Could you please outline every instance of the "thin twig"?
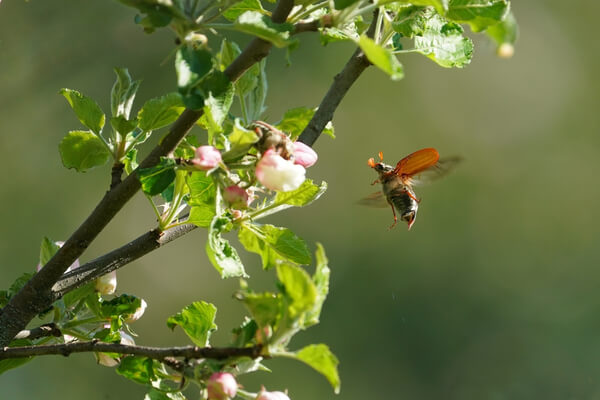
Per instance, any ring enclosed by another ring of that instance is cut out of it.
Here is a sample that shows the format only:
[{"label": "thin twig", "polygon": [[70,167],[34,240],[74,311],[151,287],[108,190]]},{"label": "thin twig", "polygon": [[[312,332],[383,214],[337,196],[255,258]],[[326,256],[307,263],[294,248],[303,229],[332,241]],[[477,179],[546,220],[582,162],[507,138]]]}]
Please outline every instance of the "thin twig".
[{"label": "thin twig", "polygon": [[49,324],[42,325],[36,328],[25,330],[20,331],[15,337],[15,339],[26,339],[33,340],[44,337],[58,337],[62,336],[61,330],[53,323],[47,323]]},{"label": "thin twig", "polygon": [[140,356],[146,357],[159,360],[176,357],[182,357],[188,359],[216,359],[218,360],[235,357],[248,357],[254,359],[262,356],[261,352],[262,346],[239,348],[232,347],[228,348],[220,348],[206,347],[202,348],[195,346],[167,347],[152,347],[146,346],[128,345],[116,343],[108,343],[96,341],[90,341],[86,342],[76,342],[60,344],[16,347],[5,347],[0,350],[0,360],[5,359],[21,358],[34,356],[51,355],[59,355],[68,356],[73,353],[92,352],[104,352]]},{"label": "thin twig", "polygon": [[[297,140],[311,146],[314,144],[326,126],[332,120],[335,111],[350,88],[366,68],[372,65],[359,47],[353,54],[340,73],[335,76],[333,83],[322,100],[317,110]],[[378,11],[376,10],[372,21],[367,32],[367,36],[373,37],[377,21]]]},{"label": "thin twig", "polygon": [[52,287],[53,301],[57,300],[70,291],[84,285],[89,282],[132,262],[150,252],[172,241],[197,228],[194,224],[182,224],[160,233],[156,230],[152,230],[140,236],[134,240],[79,267],[63,275]]}]

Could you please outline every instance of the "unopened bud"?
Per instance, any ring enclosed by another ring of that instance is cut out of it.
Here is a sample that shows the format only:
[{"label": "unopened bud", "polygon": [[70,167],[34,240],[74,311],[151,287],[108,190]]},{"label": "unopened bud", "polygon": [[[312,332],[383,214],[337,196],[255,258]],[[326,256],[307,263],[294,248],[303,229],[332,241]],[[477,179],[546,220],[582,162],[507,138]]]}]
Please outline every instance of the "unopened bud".
[{"label": "unopened bud", "polygon": [[237,394],[238,385],[233,375],[229,373],[225,372],[219,372],[211,375],[207,382],[207,386],[208,400],[229,400],[233,398]]},{"label": "unopened bud", "polygon": [[96,280],[95,288],[100,294],[108,295],[112,294],[116,291],[117,283],[116,270],[102,276]]},{"label": "unopened bud", "polygon": [[290,400],[290,399],[286,393],[280,391],[268,392],[263,386],[258,394],[256,398],[256,400]]}]

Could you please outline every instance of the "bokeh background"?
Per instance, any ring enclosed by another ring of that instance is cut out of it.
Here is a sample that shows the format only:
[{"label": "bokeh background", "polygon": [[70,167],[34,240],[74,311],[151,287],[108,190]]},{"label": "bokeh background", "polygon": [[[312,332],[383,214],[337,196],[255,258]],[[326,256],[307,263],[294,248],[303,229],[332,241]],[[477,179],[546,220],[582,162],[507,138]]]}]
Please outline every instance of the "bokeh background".
[{"label": "bokeh background", "polygon": [[[600,79],[600,60],[596,26],[600,4],[592,1],[513,1],[521,33],[513,59],[497,59],[492,44],[477,35],[474,61],[464,70],[446,70],[420,55],[403,55],[406,79],[394,83],[373,67],[360,78],[335,114],[336,140],[322,136],[315,146],[321,159],[308,173],[313,180],[329,182],[327,195],[310,207],[289,211],[269,221],[289,227],[314,247],[316,240],[324,244],[332,270],[331,293],[324,307],[321,324],[297,336],[293,345],[327,342],[341,361],[342,392],[336,397],[322,376],[295,361],[268,361],[274,373],[258,373],[242,380],[248,390],[256,390],[262,382],[272,389],[288,388],[292,399],[600,399],[600,167]],[[7,287],[18,275],[36,266],[41,238],[66,239],[90,211],[108,187],[108,166],[82,175],[63,168],[56,148],[64,133],[80,125],[58,91],[62,87],[77,89],[94,98],[108,111],[114,66],[127,66],[135,79],[143,79],[135,109],[147,99],[173,90],[175,81],[172,65],[173,35],[164,30],[149,36],[133,23],[135,12],[114,1],[5,1],[0,4],[0,148],[2,152],[0,227],[0,286]],[[204,255],[205,232],[198,230],[119,271],[119,292],[140,295],[150,304],[145,316],[135,324],[142,345],[186,344],[184,335],[167,329],[165,319],[194,300],[210,301],[218,306],[216,344],[226,345],[230,330],[245,314],[240,304],[230,298],[238,282],[220,280]],[[96,364],[90,353],[68,357],[44,357],[0,376],[0,399],[142,399],[145,389]],[[416,224],[409,233],[402,225],[390,230],[391,210],[362,208],[354,203],[374,190],[369,184],[376,177],[365,161],[382,150],[390,164],[418,148],[436,146],[443,155],[460,155],[466,160],[450,176],[418,191],[423,200]],[[306,34],[287,67],[283,51],[272,51],[268,63],[270,83],[266,121],[276,122],[287,108],[316,105],[354,49],[348,43],[320,47],[316,34]],[[113,221],[83,257],[84,262],[126,242],[153,227],[153,213],[143,197],[138,195]],[[271,289],[275,274],[260,271],[258,256],[247,255],[251,285]]]}]

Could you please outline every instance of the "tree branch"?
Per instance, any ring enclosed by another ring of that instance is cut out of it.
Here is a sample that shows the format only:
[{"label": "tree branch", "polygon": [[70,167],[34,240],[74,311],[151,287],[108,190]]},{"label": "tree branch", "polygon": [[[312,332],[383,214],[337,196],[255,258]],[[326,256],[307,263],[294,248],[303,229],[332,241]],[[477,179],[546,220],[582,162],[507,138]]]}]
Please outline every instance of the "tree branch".
[{"label": "tree branch", "polygon": [[[297,140],[311,146],[314,144],[326,126],[332,120],[335,111],[350,88],[368,66],[372,65],[359,47],[353,54],[341,72],[335,76],[333,83],[322,100],[317,110]],[[373,19],[367,31],[367,36],[372,38],[374,34],[378,13],[376,8]]]},{"label": "tree branch", "polygon": [[[90,215],[40,271],[16,294],[2,310],[0,317],[0,346],[7,346],[17,333],[21,330],[40,312],[52,302],[52,287],[72,263],[77,259],[124,205],[140,188],[136,170],[123,181],[110,189]],[[186,109],[174,123],[167,134],[160,143],[140,164],[139,168],[148,168],[159,162],[161,156],[165,156],[172,152],[201,116],[203,111]],[[253,64],[266,56],[272,46],[269,42],[255,38],[224,72],[233,83]],[[284,23],[293,6],[293,0],[279,0],[272,16],[273,22]]]},{"label": "tree branch", "polygon": [[262,356],[262,346],[258,346],[241,348],[221,348],[207,347],[201,348],[196,346],[166,347],[165,348],[133,345],[127,345],[116,343],[108,343],[96,341],[89,341],[87,342],[75,342],[62,344],[14,347],[4,347],[0,352],[0,360],[45,355],[59,355],[68,356],[73,353],[90,352],[105,352],[148,357],[153,359],[162,360],[166,358],[179,357],[190,359],[215,359],[220,360],[233,357],[248,357],[254,359]]},{"label": "tree branch", "polygon": [[53,301],[56,301],[70,291],[119,268],[130,263],[152,251],[157,249],[197,228],[197,226],[190,224],[183,224],[167,230],[161,233],[156,230],[152,230],[140,236],[134,240],[81,266],[80,267],[65,274],[53,285],[52,290]]}]

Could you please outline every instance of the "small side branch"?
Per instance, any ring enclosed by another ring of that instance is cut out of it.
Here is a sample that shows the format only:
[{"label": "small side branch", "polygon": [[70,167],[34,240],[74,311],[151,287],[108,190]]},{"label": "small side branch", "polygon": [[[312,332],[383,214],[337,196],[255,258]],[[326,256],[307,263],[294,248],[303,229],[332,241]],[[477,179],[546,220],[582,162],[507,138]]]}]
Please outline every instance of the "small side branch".
[{"label": "small side branch", "polygon": [[[299,137],[298,140],[311,147],[319,137],[327,124],[332,120],[335,112],[341,101],[354,83],[360,76],[365,69],[372,65],[359,47],[353,54],[341,72],[335,76],[333,83],[322,100],[317,110],[308,124]],[[372,38],[375,30],[378,12],[376,11],[367,32],[367,36]]]},{"label": "small side branch", "polygon": [[161,233],[157,230],[152,230],[142,235],[130,242],[83,265],[76,269],[65,274],[56,282],[52,288],[53,301],[57,300],[70,291],[86,284],[108,273],[116,270],[124,266],[197,228],[192,224],[183,224],[167,230]]},{"label": "small side branch", "polygon": [[33,346],[11,347],[4,347],[0,352],[0,360],[18,358],[47,355],[59,355],[68,356],[73,353],[92,352],[104,352],[147,357],[158,360],[170,360],[177,357],[188,359],[215,359],[219,360],[236,357],[248,357],[254,359],[261,357],[262,346],[258,346],[242,348],[220,348],[206,347],[202,348],[195,346],[171,347],[155,347],[131,345],[127,345],[115,343],[108,343],[96,341],[90,341],[86,342],[78,342],[50,345]]},{"label": "small side branch", "polygon": [[62,333],[58,327],[53,322],[48,324],[42,325],[36,328],[25,330],[20,331],[15,337],[15,339],[26,339],[33,340],[44,337],[58,337],[62,336]]}]

